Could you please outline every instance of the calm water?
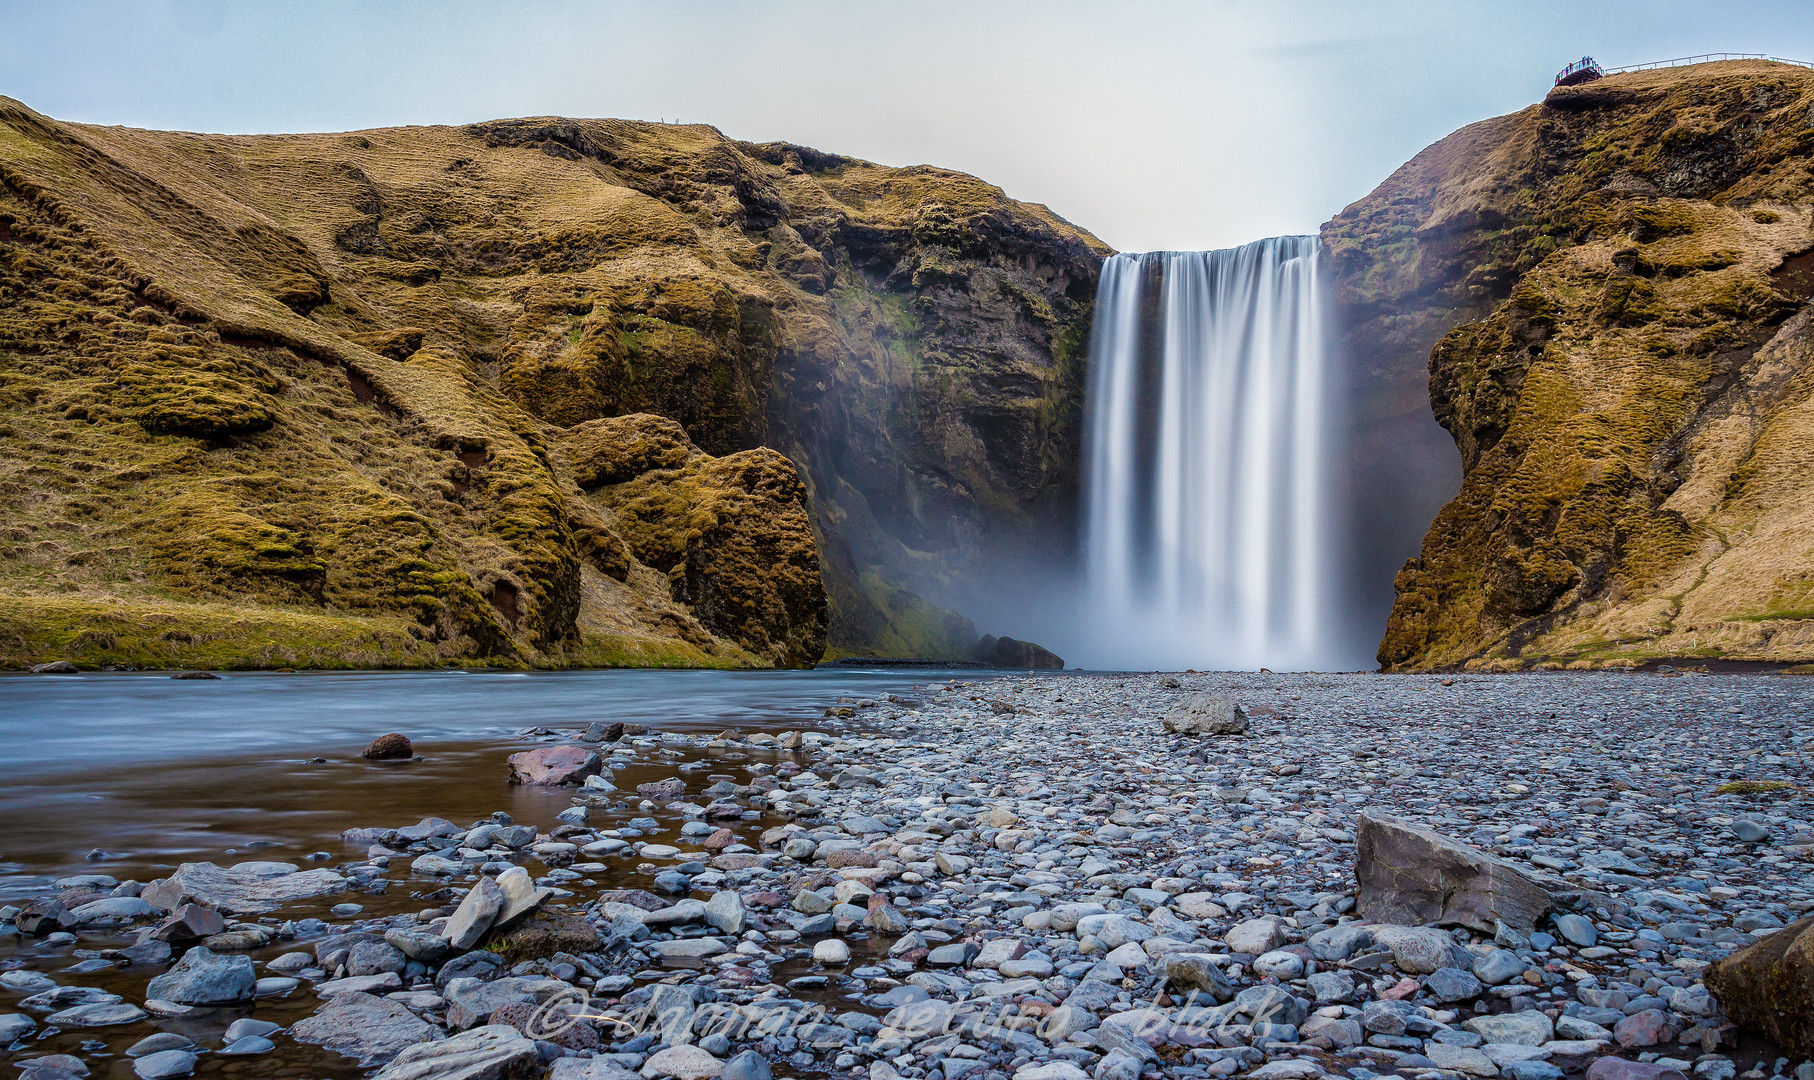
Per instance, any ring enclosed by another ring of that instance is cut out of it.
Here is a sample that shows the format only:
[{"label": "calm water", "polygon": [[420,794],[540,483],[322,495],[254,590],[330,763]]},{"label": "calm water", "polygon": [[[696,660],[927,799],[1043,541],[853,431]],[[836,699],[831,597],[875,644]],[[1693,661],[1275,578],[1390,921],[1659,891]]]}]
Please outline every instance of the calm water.
[{"label": "calm water", "polygon": [[[0,797],[0,900],[29,897],[68,873],[96,872],[144,881],[167,875],[180,861],[298,861],[325,851],[329,867],[363,859],[364,850],[341,843],[341,830],[356,826],[403,826],[434,814],[464,825],[498,810],[547,830],[573,793],[508,784],[506,755],[538,744],[518,736],[526,728],[575,729],[595,721],[641,723],[666,732],[766,731],[829,727],[823,709],[841,697],[915,696],[950,672],[833,670],[813,672],[699,672],[242,674],[211,681],[180,681],[152,674],[0,677],[0,753],[7,769]],[[0,1056],[0,1069],[48,1053],[75,1053],[89,1064],[93,1080],[135,1080],[124,1049],[154,1031],[179,1031],[212,1050],[234,1018],[250,1015],[289,1026],[320,1004],[306,986],[288,997],[105,1028],[48,1032]],[[0,935],[0,968],[30,966],[64,983],[105,989],[137,1003],[157,969],[119,968],[76,974],[65,970],[81,958],[129,943],[131,934],[91,929],[72,947]],[[366,1072],[336,1054],[277,1035],[277,1050],[251,1059],[204,1053],[196,1073],[205,1080],[283,1077],[353,1080]],[[620,789],[680,774],[695,792],[721,774],[747,784],[750,765],[782,759],[776,750],[641,751],[631,766],[612,774]],[[399,859],[382,894],[358,892],[305,901],[272,914],[279,919],[326,915],[329,905],[349,900],[364,905],[364,918],[422,909],[445,880],[413,877]],[[369,740],[391,730],[410,736],[419,758],[405,762],[368,762],[358,755]],[[628,860],[615,860],[610,870],[571,886],[582,900],[600,888],[649,885]],[[663,810],[649,840],[677,843],[681,816]],[[614,828],[641,812],[626,808],[595,813],[595,827]],[[308,942],[280,941],[250,954],[260,963]],[[747,840],[772,820],[734,823]],[[15,1011],[18,995],[0,992],[0,1013]]]},{"label": "calm water", "polygon": [[[0,758],[5,764],[5,786],[0,791],[0,898],[21,896],[64,874],[93,871],[144,879],[184,860],[232,861],[229,848],[245,857],[292,858],[320,849],[340,853],[338,834],[351,826],[402,826],[432,814],[465,823],[500,809],[545,828],[568,803],[568,795],[508,785],[504,757],[525,747],[515,734],[531,727],[578,728],[595,721],[643,723],[663,732],[772,731],[823,725],[823,709],[840,697],[908,693],[950,672],[829,670],[800,672],[615,671],[551,673],[228,674],[219,680],[193,681],[152,674],[0,677]],[[369,739],[393,730],[410,736],[419,758],[408,763],[373,763],[358,756]]]}]

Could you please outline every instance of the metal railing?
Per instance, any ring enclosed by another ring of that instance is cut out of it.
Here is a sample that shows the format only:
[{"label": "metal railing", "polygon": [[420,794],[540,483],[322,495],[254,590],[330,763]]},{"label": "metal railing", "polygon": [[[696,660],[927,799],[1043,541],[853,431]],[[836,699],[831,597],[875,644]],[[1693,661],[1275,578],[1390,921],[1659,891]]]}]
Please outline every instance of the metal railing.
[{"label": "metal railing", "polygon": [[1732,53],[1709,53],[1642,64],[1603,68],[1604,73],[1608,75],[1689,65],[1699,63],[1729,60],[1761,60],[1810,68],[1814,68],[1814,63],[1794,60],[1762,54]]}]

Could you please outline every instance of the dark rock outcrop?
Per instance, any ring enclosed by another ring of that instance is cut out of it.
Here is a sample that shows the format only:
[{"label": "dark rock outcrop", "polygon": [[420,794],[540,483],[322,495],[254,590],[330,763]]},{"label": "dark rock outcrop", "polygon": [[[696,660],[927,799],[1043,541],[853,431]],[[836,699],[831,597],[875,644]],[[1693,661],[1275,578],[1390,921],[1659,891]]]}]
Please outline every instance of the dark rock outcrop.
[{"label": "dark rock outcrop", "polygon": [[994,667],[1027,670],[1063,670],[1065,665],[1062,658],[1037,644],[1006,637],[997,638],[986,634],[979,642],[974,654],[976,660]]}]

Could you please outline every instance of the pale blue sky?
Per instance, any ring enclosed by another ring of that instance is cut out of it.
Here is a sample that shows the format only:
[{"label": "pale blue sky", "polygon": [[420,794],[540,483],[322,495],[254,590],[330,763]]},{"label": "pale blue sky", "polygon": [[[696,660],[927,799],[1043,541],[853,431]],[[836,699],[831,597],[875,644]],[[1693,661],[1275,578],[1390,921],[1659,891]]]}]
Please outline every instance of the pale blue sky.
[{"label": "pale blue sky", "polygon": [[58,118],[137,126],[235,132],[330,130],[549,114],[708,121],[737,139],[792,141],[892,164],[930,163],[977,173],[1020,198],[1042,202],[1121,249],[1222,247],[1273,234],[1310,231],[1425,145],[1464,124],[1538,101],[1559,66],[1586,53],[1615,65],[1710,51],[1762,52],[1814,61],[1814,23],[1808,2],[1500,0],[1097,2],[674,0],[654,3],[280,2],[0,2],[0,91]]}]

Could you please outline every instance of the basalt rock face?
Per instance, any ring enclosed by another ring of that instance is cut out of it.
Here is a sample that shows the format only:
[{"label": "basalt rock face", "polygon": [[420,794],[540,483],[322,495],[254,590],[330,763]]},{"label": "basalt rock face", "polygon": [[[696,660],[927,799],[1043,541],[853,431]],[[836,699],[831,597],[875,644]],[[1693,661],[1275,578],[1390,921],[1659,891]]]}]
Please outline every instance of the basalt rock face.
[{"label": "basalt rock face", "polygon": [[0,637],[0,663],[46,660],[179,666],[411,666],[475,660],[543,666],[623,663],[751,665],[812,663],[834,624],[847,648],[886,646],[899,619],[878,598],[961,625],[919,599],[902,570],[1034,523],[1074,479],[1077,361],[1100,243],[972,178],[931,168],[890,169],[790,146],[734,143],[711,128],[612,121],[533,120],[325,135],[213,136],[62,124],[0,98]]},{"label": "basalt rock face", "polygon": [[1813,291],[1814,70],[1744,60],[1620,76],[1553,92],[1540,106],[1468,127],[1428,149],[1324,227],[1351,345],[1412,370],[1427,348],[1429,402],[1459,451],[1464,479],[1396,580],[1397,597],[1379,654],[1386,668],[1619,665],[1665,655],[1804,661],[1814,654],[1814,553],[1804,541],[1814,527],[1814,335],[1806,302]]}]

